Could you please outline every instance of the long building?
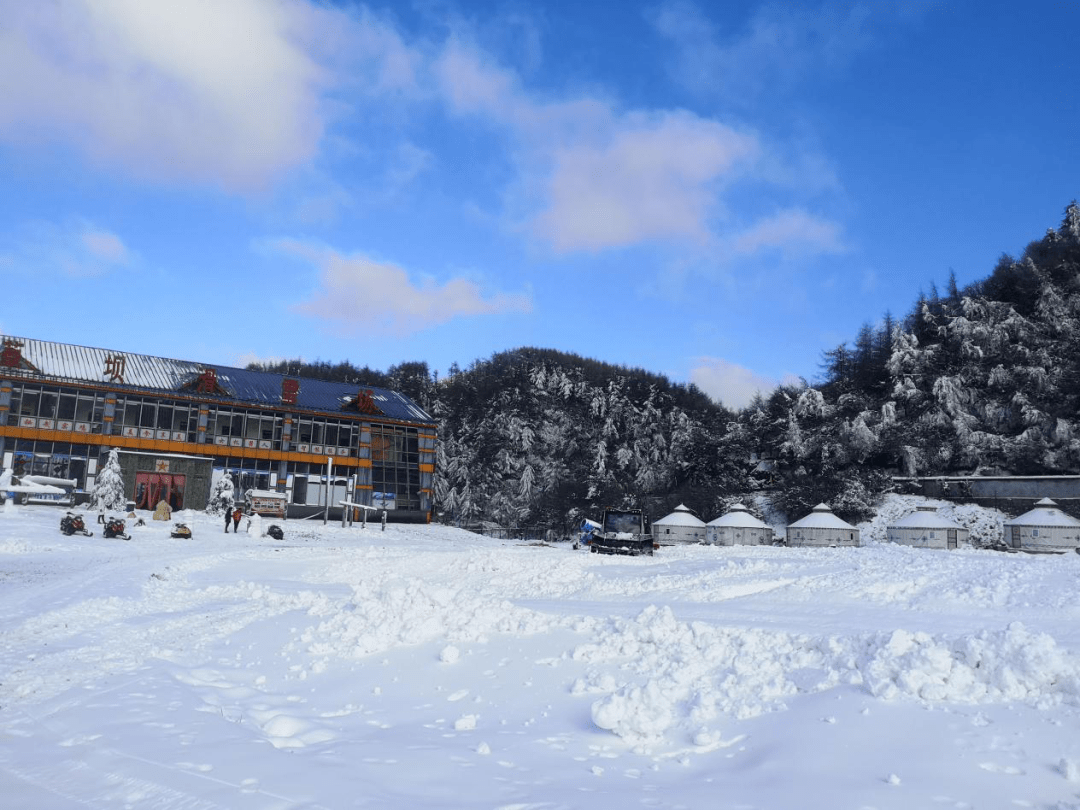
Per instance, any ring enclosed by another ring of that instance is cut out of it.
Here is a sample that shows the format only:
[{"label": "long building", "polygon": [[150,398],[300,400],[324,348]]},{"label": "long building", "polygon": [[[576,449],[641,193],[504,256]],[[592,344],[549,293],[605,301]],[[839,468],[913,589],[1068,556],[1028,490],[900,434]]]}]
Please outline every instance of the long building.
[{"label": "long building", "polygon": [[175,507],[205,508],[212,476],[230,475],[238,491],[271,490],[282,492],[294,508],[332,505],[343,499],[387,509],[393,520],[430,519],[437,434],[434,419],[405,395],[390,390],[17,337],[0,335],[0,463],[18,474],[37,474],[75,480],[78,490],[89,492],[109,450],[120,449],[128,497],[144,508],[164,499]]}]

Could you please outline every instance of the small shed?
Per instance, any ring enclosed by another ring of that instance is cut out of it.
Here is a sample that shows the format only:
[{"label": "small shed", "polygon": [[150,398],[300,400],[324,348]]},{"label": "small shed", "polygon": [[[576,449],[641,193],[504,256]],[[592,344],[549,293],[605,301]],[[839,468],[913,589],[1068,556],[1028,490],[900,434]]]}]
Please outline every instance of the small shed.
[{"label": "small shed", "polygon": [[1080,548],[1080,521],[1064,513],[1052,499],[1044,498],[1035,504],[1033,509],[1004,523],[1005,542],[1010,548],[1037,551],[1053,551]]},{"label": "small shed", "polygon": [[735,545],[771,545],[773,541],[773,532],[772,528],[749,512],[746,506],[741,503],[733,504],[727,513],[706,524],[706,542],[712,545],[730,546]]},{"label": "small shed", "polygon": [[954,549],[961,545],[967,545],[970,541],[970,534],[969,530],[947,519],[939,514],[936,507],[929,505],[919,505],[916,511],[904,516],[887,527],[886,534],[889,542],[920,548]]},{"label": "small shed", "polygon": [[860,546],[859,530],[833,514],[830,507],[826,504],[822,503],[817,505],[809,515],[789,525],[786,531],[787,546]]},{"label": "small shed", "polygon": [[685,505],[680,504],[672,513],[652,523],[652,530],[654,542],[661,543],[704,543],[706,538],[706,524],[692,513]]}]

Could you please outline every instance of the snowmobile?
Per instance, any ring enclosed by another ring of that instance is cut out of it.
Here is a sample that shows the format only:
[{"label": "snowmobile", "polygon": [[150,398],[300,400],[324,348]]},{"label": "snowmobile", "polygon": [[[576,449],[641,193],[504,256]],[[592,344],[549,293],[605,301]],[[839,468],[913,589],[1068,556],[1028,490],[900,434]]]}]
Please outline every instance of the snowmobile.
[{"label": "snowmobile", "polygon": [[84,536],[93,536],[93,533],[86,529],[82,516],[72,512],[67,512],[62,518],[60,522],[60,529],[63,534],[67,536],[71,536],[75,534],[80,534]]},{"label": "snowmobile", "polygon": [[171,532],[170,537],[182,539],[190,539],[192,535],[191,529],[183,523],[176,523]]},{"label": "snowmobile", "polygon": [[125,533],[125,522],[119,518],[108,518],[105,527],[103,534],[104,538],[118,538],[130,541],[131,537]]},{"label": "snowmobile", "polygon": [[266,530],[266,535],[276,540],[283,540],[283,530],[275,524],[271,524]]}]

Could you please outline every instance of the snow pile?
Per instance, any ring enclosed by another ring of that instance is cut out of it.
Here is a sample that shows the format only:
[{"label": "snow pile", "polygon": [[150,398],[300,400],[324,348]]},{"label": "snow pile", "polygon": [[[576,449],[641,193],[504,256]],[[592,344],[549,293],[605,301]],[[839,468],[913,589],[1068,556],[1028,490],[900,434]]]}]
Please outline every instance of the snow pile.
[{"label": "snow pile", "polygon": [[304,631],[299,639],[311,655],[358,658],[405,644],[410,645],[441,639],[457,643],[483,641],[492,632],[529,635],[550,630],[561,623],[541,613],[514,606],[510,601],[488,599],[471,589],[430,585],[419,579],[392,577],[383,581],[355,586],[352,598],[328,619]]},{"label": "snow pile", "polygon": [[872,694],[885,699],[907,698],[965,703],[998,703],[1016,701],[1044,709],[1066,702],[1080,706],[1080,658],[1062,650],[1049,635],[1031,632],[1015,621],[1005,631],[985,632],[948,641],[926,634],[898,630],[873,644],[870,656],[858,665]]},{"label": "snow pile", "polygon": [[998,510],[979,506],[975,504],[957,504],[949,503],[943,505],[940,511],[940,515],[970,530],[971,542],[974,546],[989,546],[1001,543],[1004,537],[1004,522],[1008,517]]},{"label": "snow pile", "polygon": [[887,542],[887,529],[907,515],[916,511],[918,507],[928,505],[936,507],[940,516],[969,530],[971,544],[977,547],[995,545],[1003,539],[1003,524],[1006,516],[998,510],[984,507],[974,504],[958,504],[942,500],[928,499],[920,496],[891,493],[885,496],[872,519],[859,525],[863,545]]},{"label": "snow pile", "polygon": [[[785,701],[798,694],[818,692],[843,684],[861,686],[878,698],[974,704],[1021,702],[1043,710],[1064,702],[1080,706],[1080,658],[1060,648],[1049,635],[1031,632],[1018,622],[1001,631],[970,634],[951,639],[923,632],[897,630],[887,634],[819,637],[753,629],[747,630],[678,621],[670,608],[652,606],[632,620],[617,620],[598,632],[599,641],[575,648],[573,658],[594,666],[570,688],[573,694],[603,694],[592,706],[593,723],[637,745],[679,744],[710,733],[707,728],[718,720],[743,720],[787,708]],[[620,665],[613,673],[609,664]]]}]

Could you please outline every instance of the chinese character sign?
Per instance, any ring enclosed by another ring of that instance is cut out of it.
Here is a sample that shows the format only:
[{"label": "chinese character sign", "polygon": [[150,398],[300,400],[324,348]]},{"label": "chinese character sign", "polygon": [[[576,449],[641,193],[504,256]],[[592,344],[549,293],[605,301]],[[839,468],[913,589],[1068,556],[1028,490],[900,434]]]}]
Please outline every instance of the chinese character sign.
[{"label": "chinese character sign", "polygon": [[126,370],[126,356],[117,354],[116,355],[110,354],[105,358],[103,374],[109,382],[117,382],[122,384],[125,382],[124,377]]},{"label": "chinese character sign", "polygon": [[359,392],[356,402],[356,410],[362,413],[376,415],[381,414],[381,411],[375,403],[373,396],[373,391],[369,390]]},{"label": "chinese character sign", "polygon": [[218,391],[216,372],[214,369],[206,369],[197,378],[195,390],[200,393],[212,394]]},{"label": "chinese character sign", "polygon": [[300,383],[298,379],[285,378],[282,382],[282,387],[281,396],[282,402],[289,404],[296,404],[300,388]]},{"label": "chinese character sign", "polygon": [[21,350],[23,344],[17,341],[9,339],[4,339],[0,353],[0,366],[11,368],[21,368],[22,356]]}]

